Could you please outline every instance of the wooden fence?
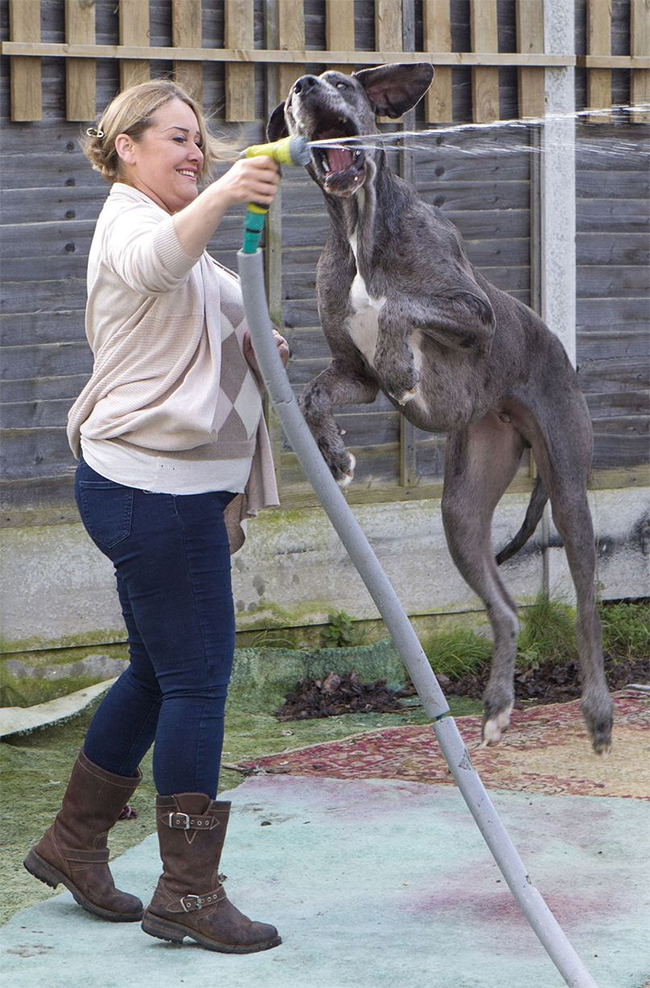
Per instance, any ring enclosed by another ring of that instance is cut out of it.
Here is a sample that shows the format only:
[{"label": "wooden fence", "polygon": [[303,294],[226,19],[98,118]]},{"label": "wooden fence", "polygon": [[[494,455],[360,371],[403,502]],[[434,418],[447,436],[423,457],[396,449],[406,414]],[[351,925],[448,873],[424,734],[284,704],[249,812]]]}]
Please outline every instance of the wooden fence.
[{"label": "wooden fence", "polygon": [[[650,0],[630,0],[629,52],[612,55],[612,4],[606,0],[586,0],[586,55],[544,53],[544,0],[515,0],[516,51],[498,51],[498,0],[470,0],[471,51],[452,51],[452,0],[422,0],[421,50],[406,50],[406,5],[399,0],[374,0],[375,51],[356,48],[354,0],[325,0],[326,49],[307,48],[305,37],[305,5],[302,0],[276,0],[275,48],[256,47],[254,39],[255,7],[253,0],[224,0],[224,48],[202,47],[202,0],[171,0],[172,45],[150,45],[150,0],[118,0],[119,44],[97,44],[95,34],[95,0],[65,0],[65,43],[50,43],[41,40],[41,0],[9,0],[10,40],[2,43],[2,53],[11,59],[11,116],[13,121],[33,121],[42,119],[41,59],[48,58],[66,59],[66,112],[68,121],[94,121],[96,113],[96,72],[98,59],[119,60],[121,87],[148,79],[154,61],[172,62],[175,76],[200,96],[204,63],[225,62],[226,83],[225,117],[229,122],[254,120],[254,63],[277,66],[279,92],[286,92],[304,64],[347,67],[397,61],[431,60],[437,67],[436,85],[425,101],[426,123],[452,123],[452,75],[454,67],[472,67],[472,119],[478,123],[499,119],[499,68],[517,67],[520,117],[538,117],[544,114],[544,68],[574,66],[587,70],[587,107],[608,111],[612,105],[612,70],[631,70],[630,105],[638,107],[631,118],[638,123],[650,121]],[[591,120],[608,122],[608,113],[598,113]]]},{"label": "wooden fence", "polygon": [[[544,55],[543,0],[96,0],[0,0],[0,22],[5,56],[0,72],[2,222],[0,244],[3,278],[0,320],[2,355],[2,525],[49,524],[77,519],[71,492],[74,465],[65,436],[65,415],[90,373],[91,356],[84,333],[86,256],[106,188],[79,153],[79,121],[90,122],[121,86],[147,77],[174,74],[203,97],[206,108],[219,108],[218,130],[238,139],[240,121],[255,120],[246,130],[251,143],[263,139],[263,121],[302,69],[427,59],[437,64],[436,83],[427,102],[405,116],[401,126],[410,131],[428,124],[542,115],[545,68],[575,66],[576,109],[601,109],[577,124],[577,358],[596,433],[593,487],[620,487],[645,482],[647,458],[648,160],[632,151],[650,138],[647,109],[632,114],[608,113],[616,104],[648,104],[647,0],[576,0],[576,34],[572,53]],[[493,284],[540,310],[537,208],[542,193],[533,145],[536,129],[489,128],[481,133],[482,157],[469,155],[477,136],[471,131],[431,138],[428,148],[396,154],[390,163],[461,229],[472,261]],[[274,321],[284,326],[292,344],[291,380],[296,390],[326,366],[329,355],[317,318],[315,269],[327,228],[320,191],[299,170],[287,170],[267,225],[265,253],[269,302]],[[352,503],[372,503],[440,496],[445,438],[419,432],[381,397],[371,406],[348,407],[339,419],[358,462],[357,477],[347,496]],[[284,508],[316,503],[272,413],[269,417]],[[226,216],[210,249],[220,261],[233,268],[241,238],[241,215]],[[510,489],[529,490],[533,482],[526,462]],[[626,151],[610,154],[624,135]]]}]

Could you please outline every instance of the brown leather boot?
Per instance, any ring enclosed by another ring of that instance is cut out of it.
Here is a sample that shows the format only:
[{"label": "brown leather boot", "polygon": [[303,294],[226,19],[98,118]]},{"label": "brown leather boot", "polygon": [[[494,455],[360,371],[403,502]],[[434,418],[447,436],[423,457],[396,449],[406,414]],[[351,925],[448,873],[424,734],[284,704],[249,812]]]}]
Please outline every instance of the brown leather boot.
[{"label": "brown leather boot", "polygon": [[142,926],[144,932],[161,939],[182,943],[186,936],[207,949],[229,953],[248,953],[268,949],[282,943],[275,926],[253,921],[244,915],[228,900],[218,872],[231,806],[229,801],[214,801],[202,793],[184,793],[179,795],[157,797],[157,824],[163,871],[151,902],[145,911]]},{"label": "brown leather boot", "polygon": [[108,864],[107,834],[142,778],[141,772],[129,779],[109,772],[92,763],[81,750],[73,769],[60,810],[54,822],[41,839],[29,852],[24,861],[25,868],[39,880],[55,889],[60,882],[68,888],[77,902],[86,910],[105,919],[116,921],[136,921],[142,918],[143,904],[137,897],[116,889]]}]

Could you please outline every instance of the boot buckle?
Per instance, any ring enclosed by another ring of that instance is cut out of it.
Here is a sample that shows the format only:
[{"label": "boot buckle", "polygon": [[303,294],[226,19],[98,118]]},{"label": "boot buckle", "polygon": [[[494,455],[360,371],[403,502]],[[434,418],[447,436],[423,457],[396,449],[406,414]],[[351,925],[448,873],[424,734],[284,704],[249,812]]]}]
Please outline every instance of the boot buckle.
[{"label": "boot buckle", "polygon": [[202,896],[192,894],[188,894],[179,900],[184,912],[188,913],[189,912],[201,910],[204,905],[204,900]]},{"label": "boot buckle", "polygon": [[187,830],[191,829],[191,822],[189,814],[180,812],[170,812],[168,824],[170,828]]}]

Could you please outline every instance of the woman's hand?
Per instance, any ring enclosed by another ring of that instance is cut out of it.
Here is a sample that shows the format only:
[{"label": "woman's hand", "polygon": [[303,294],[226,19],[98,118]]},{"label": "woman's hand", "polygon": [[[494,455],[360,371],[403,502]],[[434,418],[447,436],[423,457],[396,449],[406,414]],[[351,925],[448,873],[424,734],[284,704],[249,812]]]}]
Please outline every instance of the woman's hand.
[{"label": "woman's hand", "polygon": [[279,165],[267,155],[246,159],[240,159],[223,175],[201,192],[193,202],[174,215],[174,226],[181,246],[192,257],[199,258],[206,247],[228,208],[234,205],[254,202],[265,207],[270,206],[278,190],[280,180]]},{"label": "woman's hand", "polygon": [[[254,351],[250,333],[246,331],[243,342],[243,352],[247,361],[256,374],[261,375]],[[290,348],[288,342],[278,331],[274,329],[273,336],[283,365],[286,369],[290,355]]]},{"label": "woman's hand", "polygon": [[223,196],[228,206],[252,202],[265,206],[270,206],[278,190],[280,179],[279,165],[269,156],[262,155],[236,161],[229,170],[209,187],[212,195]]}]

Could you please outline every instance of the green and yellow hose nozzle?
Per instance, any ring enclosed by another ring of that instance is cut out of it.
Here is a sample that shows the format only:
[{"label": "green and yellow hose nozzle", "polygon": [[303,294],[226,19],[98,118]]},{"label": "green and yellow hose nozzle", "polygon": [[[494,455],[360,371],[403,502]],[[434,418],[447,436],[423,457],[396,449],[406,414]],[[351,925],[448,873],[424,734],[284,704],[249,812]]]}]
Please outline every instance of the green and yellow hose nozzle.
[{"label": "green and yellow hose nozzle", "polygon": [[[278,163],[293,166],[304,166],[310,162],[310,154],[308,144],[304,138],[292,136],[284,138],[278,141],[250,146],[241,153],[240,157],[247,158],[264,155],[269,156]],[[268,207],[259,205],[255,203],[248,203],[244,226],[243,252],[249,254],[255,252],[258,247]]]}]

